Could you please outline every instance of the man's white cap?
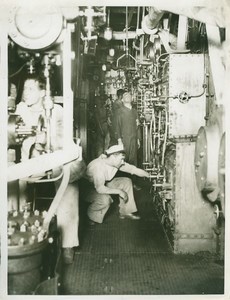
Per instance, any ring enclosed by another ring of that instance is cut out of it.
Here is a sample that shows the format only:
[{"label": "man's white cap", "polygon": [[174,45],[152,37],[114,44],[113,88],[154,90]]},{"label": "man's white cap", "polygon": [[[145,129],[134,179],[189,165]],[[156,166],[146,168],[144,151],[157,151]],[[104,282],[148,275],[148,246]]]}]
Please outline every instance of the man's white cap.
[{"label": "man's white cap", "polygon": [[109,155],[120,152],[124,152],[123,153],[125,152],[124,147],[123,145],[114,145],[112,146],[104,152],[108,155]]}]

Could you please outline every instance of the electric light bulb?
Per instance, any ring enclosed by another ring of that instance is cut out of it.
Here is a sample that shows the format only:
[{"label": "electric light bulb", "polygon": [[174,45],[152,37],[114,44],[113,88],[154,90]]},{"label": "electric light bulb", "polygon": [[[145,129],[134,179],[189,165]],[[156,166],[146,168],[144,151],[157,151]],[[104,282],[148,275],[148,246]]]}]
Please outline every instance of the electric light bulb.
[{"label": "electric light bulb", "polygon": [[115,54],[115,51],[112,47],[110,50],[109,48],[109,54],[112,58]]},{"label": "electric light bulb", "polygon": [[106,65],[104,63],[102,66],[102,70],[105,71],[106,71]]},{"label": "electric light bulb", "polygon": [[112,31],[111,27],[106,27],[104,33],[104,38],[107,40],[111,40],[112,38]]}]

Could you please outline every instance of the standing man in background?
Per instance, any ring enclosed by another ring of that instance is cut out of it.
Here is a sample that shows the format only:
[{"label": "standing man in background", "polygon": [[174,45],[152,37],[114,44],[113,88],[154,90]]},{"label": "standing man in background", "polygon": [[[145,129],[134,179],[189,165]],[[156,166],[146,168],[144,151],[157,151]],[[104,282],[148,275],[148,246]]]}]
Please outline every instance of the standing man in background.
[{"label": "standing man in background", "polygon": [[[140,147],[140,133],[138,115],[136,110],[132,106],[132,96],[130,92],[124,92],[122,99],[123,105],[119,109],[115,117],[116,121],[115,122],[116,126],[115,127],[115,136],[119,145],[123,145],[125,150],[126,156],[126,161],[130,164],[137,166],[137,152]],[[137,191],[141,188],[134,184],[134,187]]]},{"label": "standing man in background", "polygon": [[117,90],[117,99],[113,102],[112,107],[111,121],[110,134],[110,146],[114,145],[118,143],[117,139],[115,135],[116,129],[116,123],[117,119],[116,115],[119,110],[123,105],[123,100],[122,102],[123,95],[125,92],[125,90],[124,89],[121,89]]},{"label": "standing man in background", "polygon": [[108,148],[110,136],[109,135],[109,127],[107,113],[105,105],[105,95],[100,95],[95,97],[95,116],[96,126],[95,130],[96,132],[95,149],[96,155],[94,156],[98,157],[101,154]]}]

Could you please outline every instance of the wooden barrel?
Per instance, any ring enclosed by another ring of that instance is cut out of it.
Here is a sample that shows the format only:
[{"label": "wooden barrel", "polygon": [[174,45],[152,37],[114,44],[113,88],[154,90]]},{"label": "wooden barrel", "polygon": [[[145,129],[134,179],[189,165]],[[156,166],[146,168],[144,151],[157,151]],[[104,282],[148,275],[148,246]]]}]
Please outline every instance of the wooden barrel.
[{"label": "wooden barrel", "polygon": [[20,295],[33,294],[36,288],[41,281],[41,277],[42,257],[43,251],[47,245],[47,238],[41,242],[30,245],[16,246],[12,246],[8,247],[8,295]]}]

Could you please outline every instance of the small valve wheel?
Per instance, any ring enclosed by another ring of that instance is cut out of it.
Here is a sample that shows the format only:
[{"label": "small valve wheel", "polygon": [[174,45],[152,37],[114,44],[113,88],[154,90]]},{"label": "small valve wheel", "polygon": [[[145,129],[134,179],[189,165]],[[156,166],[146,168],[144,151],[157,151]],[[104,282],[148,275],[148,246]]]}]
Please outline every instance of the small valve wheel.
[{"label": "small valve wheel", "polygon": [[177,96],[180,102],[184,104],[187,103],[188,103],[188,102],[190,98],[189,94],[186,92],[183,91]]}]

